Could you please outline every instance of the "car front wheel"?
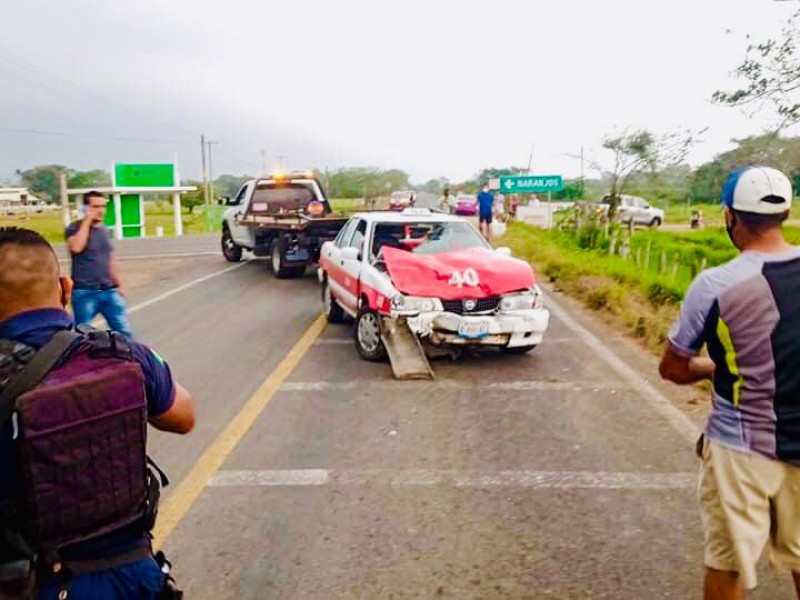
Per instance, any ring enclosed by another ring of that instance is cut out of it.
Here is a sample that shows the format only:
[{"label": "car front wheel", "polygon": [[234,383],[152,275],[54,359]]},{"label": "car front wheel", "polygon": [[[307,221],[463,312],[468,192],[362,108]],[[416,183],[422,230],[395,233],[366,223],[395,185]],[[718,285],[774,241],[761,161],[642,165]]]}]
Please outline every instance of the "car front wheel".
[{"label": "car front wheel", "polygon": [[354,335],[357,351],[362,359],[372,362],[379,362],[385,359],[386,353],[381,336],[381,318],[377,313],[366,308],[362,308],[356,320],[354,328]]},{"label": "car front wheel", "polygon": [[657,217],[655,217],[650,221],[649,226],[652,228],[657,228],[661,226],[662,222],[661,218]]}]

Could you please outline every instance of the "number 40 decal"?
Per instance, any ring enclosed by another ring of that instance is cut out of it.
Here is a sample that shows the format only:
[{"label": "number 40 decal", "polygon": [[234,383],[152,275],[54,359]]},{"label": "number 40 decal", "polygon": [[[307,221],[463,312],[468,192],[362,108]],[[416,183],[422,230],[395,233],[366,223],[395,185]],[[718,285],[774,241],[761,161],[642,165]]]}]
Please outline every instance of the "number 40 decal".
[{"label": "number 40 decal", "polygon": [[475,269],[469,268],[462,271],[454,271],[449,280],[448,284],[456,286],[460,288],[464,286],[474,287],[478,287],[480,283],[478,274]]}]

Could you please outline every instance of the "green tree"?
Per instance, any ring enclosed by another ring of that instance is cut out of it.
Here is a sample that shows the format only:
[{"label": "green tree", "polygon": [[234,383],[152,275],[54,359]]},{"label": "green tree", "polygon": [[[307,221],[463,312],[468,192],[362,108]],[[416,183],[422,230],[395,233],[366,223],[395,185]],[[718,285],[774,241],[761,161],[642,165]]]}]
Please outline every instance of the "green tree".
[{"label": "green tree", "polygon": [[[245,182],[253,178],[252,176],[246,175],[237,176],[228,174],[223,174],[216,178],[214,182],[214,190],[216,195],[223,197],[234,197]],[[202,195],[202,182],[195,182],[190,185],[197,185]]]},{"label": "green tree", "polygon": [[716,91],[712,98],[717,102],[731,106],[753,105],[757,111],[765,105],[770,107],[779,118],[777,130],[800,121],[800,57],[797,52],[798,41],[800,41],[800,11],[796,11],[789,19],[778,36],[758,43],[750,43],[747,48],[744,61],[734,70],[735,75],[744,82],[743,87],[730,91]]},{"label": "green tree", "polygon": [[59,196],[59,177],[60,173],[66,173],[69,178],[74,172],[63,165],[39,165],[27,170],[17,172],[22,184],[38,197],[48,202],[54,202],[58,200]]},{"label": "green tree", "polygon": [[94,188],[107,187],[111,186],[111,177],[109,173],[99,168],[94,170],[73,172],[69,170],[68,185],[69,188]]},{"label": "green tree", "polygon": [[192,214],[195,208],[203,205],[205,201],[202,182],[190,180],[186,182],[186,186],[193,186],[197,187],[197,190],[192,192],[188,192],[181,195],[181,205],[188,210],[189,214]]}]

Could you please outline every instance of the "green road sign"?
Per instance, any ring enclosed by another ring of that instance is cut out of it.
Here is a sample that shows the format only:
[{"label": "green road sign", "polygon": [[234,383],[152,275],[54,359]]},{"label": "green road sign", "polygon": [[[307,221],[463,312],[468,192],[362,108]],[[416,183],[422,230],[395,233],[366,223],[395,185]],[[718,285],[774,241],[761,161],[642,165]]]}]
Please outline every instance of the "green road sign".
[{"label": "green road sign", "polygon": [[115,166],[115,185],[118,187],[171,187],[176,184],[175,179],[175,166],[172,164],[125,164],[117,163]]},{"label": "green road sign", "polygon": [[531,193],[554,192],[560,191],[564,189],[564,184],[562,176],[558,175],[550,175],[546,176],[536,175],[526,175],[524,176],[512,176],[500,177],[499,186],[499,191],[504,194],[513,193]]}]

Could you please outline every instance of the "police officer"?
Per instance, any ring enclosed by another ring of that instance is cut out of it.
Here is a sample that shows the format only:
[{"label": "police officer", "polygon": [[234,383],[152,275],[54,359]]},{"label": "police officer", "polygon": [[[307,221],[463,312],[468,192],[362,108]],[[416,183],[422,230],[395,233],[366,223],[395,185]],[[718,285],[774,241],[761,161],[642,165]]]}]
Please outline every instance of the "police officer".
[{"label": "police officer", "polygon": [[[0,339],[18,342],[36,349],[46,345],[57,333],[74,327],[74,321],[65,310],[70,298],[72,284],[70,278],[60,276],[59,264],[51,246],[36,232],[18,228],[0,228]],[[106,561],[114,567],[74,576],[70,579],[66,596],[62,584],[45,576],[38,579],[38,598],[50,600],[60,596],[72,599],[141,599],[156,598],[163,586],[164,576],[155,560],[146,553],[136,552],[150,547],[150,535],[138,523],[62,548],[59,554],[64,561],[89,562]],[[161,430],[181,434],[191,432],[195,422],[193,401],[189,393],[175,381],[166,362],[156,353],[144,345],[129,341],[131,359],[141,369],[149,424]],[[16,485],[13,464],[14,424],[6,421],[0,429],[0,504],[8,500],[9,491]],[[129,562],[118,559],[127,555],[138,556]],[[0,558],[4,555],[0,539]]]}]

